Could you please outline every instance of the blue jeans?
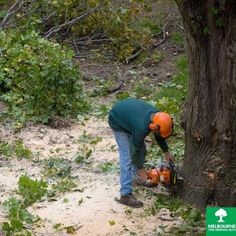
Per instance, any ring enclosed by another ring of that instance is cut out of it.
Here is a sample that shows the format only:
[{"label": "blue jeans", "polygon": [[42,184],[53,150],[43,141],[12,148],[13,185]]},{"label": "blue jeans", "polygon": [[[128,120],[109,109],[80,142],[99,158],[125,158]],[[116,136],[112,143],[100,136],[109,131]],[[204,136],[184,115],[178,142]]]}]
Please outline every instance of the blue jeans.
[{"label": "blue jeans", "polygon": [[[137,176],[137,168],[136,166],[132,164],[131,156],[130,155],[130,147],[131,149],[130,141],[131,135],[125,132],[119,131],[115,131],[113,130],[116,142],[118,146],[119,155],[120,175],[120,186],[121,184],[120,192],[122,196],[127,194],[132,193],[132,180],[134,180]],[[143,145],[142,149],[145,149],[145,145]],[[144,158],[142,161],[144,164]]]}]

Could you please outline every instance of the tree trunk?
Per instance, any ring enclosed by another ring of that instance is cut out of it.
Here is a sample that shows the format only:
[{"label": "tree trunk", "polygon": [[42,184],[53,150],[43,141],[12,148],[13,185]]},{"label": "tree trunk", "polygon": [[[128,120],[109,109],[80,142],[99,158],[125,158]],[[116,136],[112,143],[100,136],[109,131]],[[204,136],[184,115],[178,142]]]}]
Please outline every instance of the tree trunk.
[{"label": "tree trunk", "polygon": [[236,206],[236,1],[232,0],[176,0],[178,6],[182,16],[184,25],[186,32],[190,75],[189,90],[183,124],[185,131],[186,144],[184,162],[184,185],[181,195],[183,199],[203,210],[211,201],[220,206]]}]

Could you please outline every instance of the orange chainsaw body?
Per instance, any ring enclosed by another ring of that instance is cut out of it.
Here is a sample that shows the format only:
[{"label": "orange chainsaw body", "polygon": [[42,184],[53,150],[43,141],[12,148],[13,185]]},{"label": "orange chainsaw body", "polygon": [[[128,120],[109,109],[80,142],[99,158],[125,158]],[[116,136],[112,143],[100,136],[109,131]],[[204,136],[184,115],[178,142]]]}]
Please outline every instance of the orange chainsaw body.
[{"label": "orange chainsaw body", "polygon": [[171,181],[171,171],[170,169],[166,167],[163,167],[159,169],[152,169],[147,172],[148,174],[148,178],[149,178],[151,182],[156,184],[161,183],[167,185],[169,185]]}]

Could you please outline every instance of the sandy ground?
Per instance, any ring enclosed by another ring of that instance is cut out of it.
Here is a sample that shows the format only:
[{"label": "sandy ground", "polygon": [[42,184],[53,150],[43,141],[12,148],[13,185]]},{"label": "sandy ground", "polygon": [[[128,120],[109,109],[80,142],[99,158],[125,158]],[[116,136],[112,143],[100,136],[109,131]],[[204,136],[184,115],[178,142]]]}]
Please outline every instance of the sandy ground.
[{"label": "sandy ground", "polygon": [[[147,213],[156,196],[143,189],[135,189],[135,193],[146,205],[141,209],[134,209],[118,204],[114,199],[119,196],[119,172],[104,173],[97,171],[97,165],[106,161],[111,161],[118,164],[118,154],[116,148],[114,149],[115,142],[111,131],[105,121],[91,119],[86,122],[86,126],[78,123],[73,123],[67,128],[54,129],[48,126],[41,125],[29,126],[16,133],[6,127],[0,126],[0,138],[9,142],[17,138],[21,138],[26,146],[34,153],[35,157],[31,160],[22,159],[22,160],[13,159],[6,161],[0,158],[0,201],[3,201],[11,196],[16,196],[17,183],[19,178],[22,174],[26,173],[33,178],[41,178],[43,174],[43,167],[39,165],[39,160],[58,157],[62,157],[70,160],[73,168],[72,174],[78,177],[78,188],[83,189],[83,192],[75,191],[68,192],[53,201],[44,201],[33,205],[28,210],[35,215],[38,215],[41,219],[40,223],[34,227],[33,231],[35,235],[69,235],[63,230],[55,230],[52,225],[59,224],[63,224],[63,226],[74,226],[76,229],[76,235],[142,235],[156,235],[161,231],[160,225],[168,228],[182,223],[181,219],[171,217],[170,212],[166,209],[162,209],[158,215],[154,216]],[[97,137],[102,137],[102,140],[95,145],[92,145],[93,150],[92,155],[92,164],[81,166],[75,163],[74,159],[80,144],[78,141],[85,130],[87,134]],[[4,220],[5,216],[2,208],[0,208],[0,221]]]}]

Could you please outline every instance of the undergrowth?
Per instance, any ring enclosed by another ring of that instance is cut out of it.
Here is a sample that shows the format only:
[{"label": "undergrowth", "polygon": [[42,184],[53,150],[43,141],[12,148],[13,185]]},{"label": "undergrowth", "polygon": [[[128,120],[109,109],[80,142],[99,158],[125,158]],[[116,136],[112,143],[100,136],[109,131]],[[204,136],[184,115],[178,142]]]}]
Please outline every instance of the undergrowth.
[{"label": "undergrowth", "polygon": [[201,234],[196,234],[197,230],[195,229],[204,229],[205,225],[205,217],[201,214],[199,210],[191,206],[184,203],[179,199],[175,197],[162,195],[158,195],[153,205],[149,208],[145,209],[146,214],[156,215],[160,210],[164,208],[170,210],[171,214],[171,217],[181,217],[184,221],[180,226],[176,227],[172,227],[171,229],[167,230],[164,228],[162,228],[163,232],[167,235],[186,235],[187,232],[191,235],[199,235]]},{"label": "undergrowth", "polygon": [[[162,25],[162,21],[156,21],[149,17],[151,9],[149,1],[145,0],[122,1],[104,0],[106,1],[94,0],[71,0],[61,1],[57,0],[51,1],[41,0],[30,2],[23,0],[21,9],[12,14],[10,19],[21,31],[32,30],[37,30],[46,37],[53,38],[68,45],[81,49],[77,56],[89,54],[100,56],[111,57],[124,61],[132,55],[142,48],[147,49],[152,43],[154,35],[160,34]],[[81,20],[77,20],[70,24],[66,23],[82,16]],[[8,6],[1,12],[4,17],[6,10]],[[84,47],[87,50],[84,52]],[[104,3],[99,5],[102,1]],[[50,34],[51,31],[55,33]],[[65,27],[61,26],[65,24]]]},{"label": "undergrowth", "polygon": [[61,158],[51,158],[47,160],[46,159],[43,163],[44,167],[44,178],[50,183],[49,187],[49,193],[48,197],[53,197],[59,194],[62,194],[66,192],[71,190],[77,186],[71,174],[72,172],[72,168],[71,164],[68,160]]},{"label": "undergrowth", "polygon": [[30,178],[30,177],[26,175],[22,175],[18,182],[18,192],[21,198],[12,197],[2,203],[4,209],[9,220],[10,221],[2,222],[1,225],[2,231],[8,236],[14,235],[23,236],[28,236],[32,235],[31,230],[33,224],[39,220],[39,217],[35,216],[28,212],[27,207],[40,200],[46,195],[47,191],[47,185],[44,181],[40,180],[34,180]]},{"label": "undergrowth", "polygon": [[20,159],[23,158],[28,158],[28,159],[32,157],[33,155],[33,154],[30,149],[26,148],[21,139],[17,139],[11,144],[0,140],[0,155],[2,155],[7,158],[14,157],[16,157]]},{"label": "undergrowth", "polygon": [[80,72],[78,66],[74,64],[73,59],[74,54],[71,50],[67,50],[58,44],[49,41],[42,38],[34,31],[19,32],[13,31],[0,31],[0,51],[1,55],[0,60],[0,99],[8,104],[8,116],[12,117],[17,122],[19,127],[29,121],[46,123],[56,115],[67,117],[77,115],[78,113],[87,112],[90,107],[84,98],[82,92],[82,88],[79,82],[80,76]]}]

